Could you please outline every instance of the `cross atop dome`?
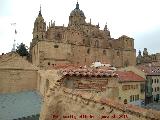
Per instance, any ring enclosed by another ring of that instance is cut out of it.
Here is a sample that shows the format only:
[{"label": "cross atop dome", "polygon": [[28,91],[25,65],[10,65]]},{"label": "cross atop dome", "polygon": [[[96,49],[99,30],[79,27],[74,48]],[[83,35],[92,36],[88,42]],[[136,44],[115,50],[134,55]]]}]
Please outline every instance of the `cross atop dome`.
[{"label": "cross atop dome", "polygon": [[40,6],[39,16],[42,16],[41,11],[41,3]]}]

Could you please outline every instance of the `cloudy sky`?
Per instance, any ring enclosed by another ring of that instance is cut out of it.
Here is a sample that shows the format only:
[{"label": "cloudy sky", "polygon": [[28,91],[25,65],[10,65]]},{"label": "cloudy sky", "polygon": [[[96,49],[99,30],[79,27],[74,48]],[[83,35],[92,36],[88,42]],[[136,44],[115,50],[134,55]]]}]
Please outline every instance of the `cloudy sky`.
[{"label": "cloudy sky", "polygon": [[[143,50],[144,47],[148,48],[149,53],[155,53],[160,52],[160,17],[159,13],[160,9],[159,4],[160,6],[160,0],[79,0],[80,8],[84,13],[86,17],[86,21],[89,22],[90,18],[92,19],[92,24],[96,24],[99,22],[101,29],[103,29],[106,21],[112,37],[117,38],[122,35],[126,35],[135,39],[135,47],[137,50]],[[0,0],[0,54],[5,53],[11,51],[13,45],[14,39],[16,39],[16,43],[21,44],[19,43],[24,42],[28,47],[32,39],[32,35],[33,25],[36,18],[41,4],[42,8],[42,14],[47,24],[52,20],[59,26],[64,24],[66,27],[68,24],[69,14],[75,7],[77,0]],[[17,30],[17,34],[15,37],[14,33],[15,27]],[[16,25],[11,25],[11,23],[16,23]]]}]

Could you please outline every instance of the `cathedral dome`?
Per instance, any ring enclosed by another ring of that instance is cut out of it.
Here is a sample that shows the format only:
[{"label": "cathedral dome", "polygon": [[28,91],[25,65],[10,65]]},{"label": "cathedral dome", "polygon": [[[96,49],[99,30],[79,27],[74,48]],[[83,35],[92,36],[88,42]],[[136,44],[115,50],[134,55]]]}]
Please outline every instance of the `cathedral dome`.
[{"label": "cathedral dome", "polygon": [[72,11],[70,14],[70,16],[80,15],[81,17],[85,17],[84,12],[83,11],[79,9],[79,5],[77,1],[76,8],[73,10]]}]

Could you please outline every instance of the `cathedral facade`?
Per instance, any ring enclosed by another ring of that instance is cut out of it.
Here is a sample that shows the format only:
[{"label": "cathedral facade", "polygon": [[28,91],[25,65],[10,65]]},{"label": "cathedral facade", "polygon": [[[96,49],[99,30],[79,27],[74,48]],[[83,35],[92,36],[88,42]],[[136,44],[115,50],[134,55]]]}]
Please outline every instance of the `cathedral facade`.
[{"label": "cathedral facade", "polygon": [[95,61],[99,61],[102,63],[108,63],[116,67],[132,66],[136,64],[136,51],[134,48],[134,39],[124,35],[116,39],[115,39],[110,36],[110,32],[106,25],[104,26],[104,30],[100,30],[98,25],[92,25],[91,20],[88,24],[85,20],[86,18],[84,12],[80,9],[77,1],[76,8],[72,10],[69,16],[69,22],[67,27],[61,26],[55,26],[55,22],[51,21],[47,27],[43,17],[42,18],[41,8],[38,15],[34,23],[33,33],[33,37],[32,41],[30,45],[30,51],[32,59],[32,63],[40,67],[44,68],[51,65],[54,66],[58,64],[68,64],[89,65]]}]

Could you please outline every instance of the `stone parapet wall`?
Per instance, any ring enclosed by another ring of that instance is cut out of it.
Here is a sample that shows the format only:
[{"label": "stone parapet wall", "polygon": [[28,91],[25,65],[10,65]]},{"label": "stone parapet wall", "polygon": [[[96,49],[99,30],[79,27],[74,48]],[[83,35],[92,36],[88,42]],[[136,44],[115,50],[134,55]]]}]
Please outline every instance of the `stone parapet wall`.
[{"label": "stone parapet wall", "polygon": [[37,71],[33,70],[34,71],[30,70],[26,70],[14,69],[0,69],[0,93],[5,93],[18,92],[30,90],[36,90],[37,82]]},{"label": "stone parapet wall", "polygon": [[[110,120],[114,118],[115,119],[137,120],[159,120],[160,113],[159,111],[151,110],[144,109],[133,105],[125,105],[115,100],[103,98],[101,98],[95,94],[90,93],[82,91],[77,91],[60,87],[61,86],[55,86],[50,88],[47,93],[45,98],[40,117],[40,120],[70,120],[72,116],[79,120],[83,119],[80,117],[85,117],[85,120],[95,119],[93,120],[105,119]],[[90,118],[90,117],[94,117],[95,118]],[[64,117],[68,116],[68,118]]]}]

